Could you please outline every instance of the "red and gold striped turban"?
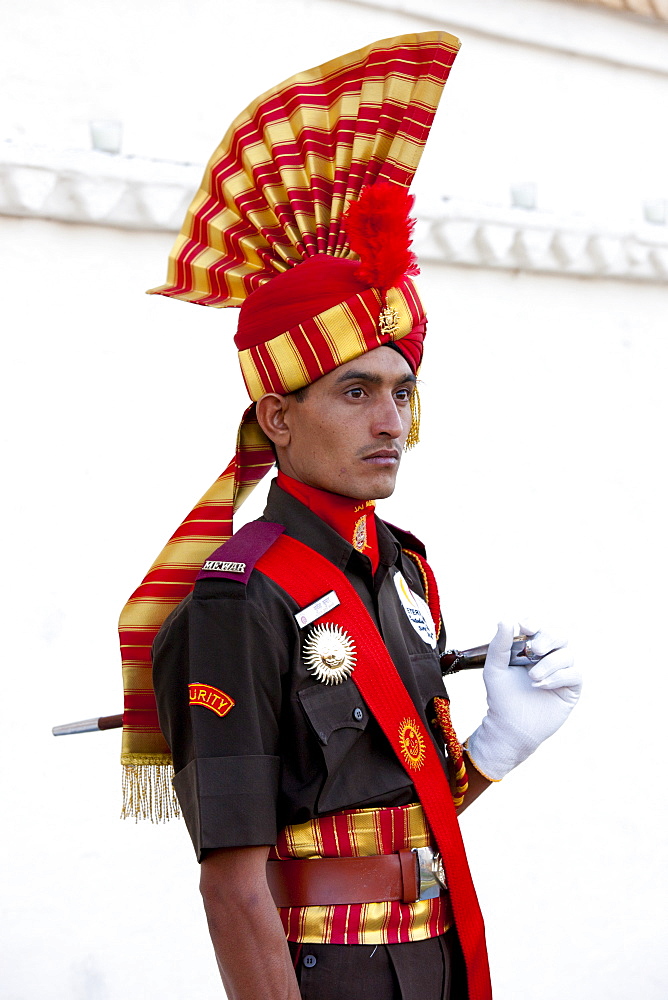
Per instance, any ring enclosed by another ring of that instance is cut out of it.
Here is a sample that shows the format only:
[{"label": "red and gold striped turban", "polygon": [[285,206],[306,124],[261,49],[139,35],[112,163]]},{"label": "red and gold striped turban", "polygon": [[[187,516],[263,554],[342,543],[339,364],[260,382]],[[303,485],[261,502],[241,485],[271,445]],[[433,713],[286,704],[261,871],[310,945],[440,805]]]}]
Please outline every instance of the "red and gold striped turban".
[{"label": "red and gold striped turban", "polygon": [[[171,253],[167,282],[151,292],[214,307],[241,306],[236,343],[245,382],[253,402],[268,392],[287,393],[302,388],[342,364],[388,342],[400,349],[415,372],[420,362],[427,318],[411,276],[417,271],[409,248],[408,188],[418,164],[446,80],[459,47],[458,39],[438,31],[386,39],[293,77],[255,100],[232,124],[209,163]],[[169,779],[170,752],[159,729],[151,678],[151,644],[165,617],[187,595],[206,556],[233,534],[232,515],[274,463],[273,451],[254,418],[254,402],[243,416],[234,459],[172,536],[121,613],[120,630],[125,696],[122,762],[125,768],[124,814],[164,819],[175,809]]]}]

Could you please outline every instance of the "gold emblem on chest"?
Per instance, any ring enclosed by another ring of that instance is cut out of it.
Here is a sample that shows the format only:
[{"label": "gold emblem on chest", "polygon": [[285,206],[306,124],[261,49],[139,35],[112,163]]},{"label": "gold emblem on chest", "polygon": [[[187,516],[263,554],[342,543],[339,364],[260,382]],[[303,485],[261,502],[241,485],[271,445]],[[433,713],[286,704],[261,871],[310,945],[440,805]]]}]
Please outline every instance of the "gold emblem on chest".
[{"label": "gold emblem on chest", "polygon": [[401,753],[406,764],[411,770],[419,770],[424,765],[426,754],[426,747],[425,740],[418,722],[411,718],[404,718],[401,722],[399,728],[399,742]]},{"label": "gold emblem on chest", "polygon": [[322,624],[313,627],[308,634],[303,646],[303,656],[307,669],[319,681],[326,684],[339,684],[346,680],[353,671],[356,658],[355,644],[349,635],[338,625]]},{"label": "gold emblem on chest", "polygon": [[360,517],[355,524],[352,543],[354,548],[362,553],[367,545],[367,525],[366,516]]}]

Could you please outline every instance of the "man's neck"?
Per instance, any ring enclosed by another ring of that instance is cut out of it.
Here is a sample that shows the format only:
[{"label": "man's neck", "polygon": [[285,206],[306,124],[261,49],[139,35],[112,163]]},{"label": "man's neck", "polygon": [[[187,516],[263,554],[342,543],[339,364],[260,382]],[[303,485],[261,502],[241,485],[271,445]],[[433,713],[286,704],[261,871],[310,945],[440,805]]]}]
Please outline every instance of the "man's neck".
[{"label": "man's neck", "polygon": [[338,533],[358,551],[369,556],[374,574],[379,564],[379,554],[374,511],[376,503],[372,500],[359,500],[343,496],[305,484],[279,471],[277,481],[279,487],[302,503]]}]

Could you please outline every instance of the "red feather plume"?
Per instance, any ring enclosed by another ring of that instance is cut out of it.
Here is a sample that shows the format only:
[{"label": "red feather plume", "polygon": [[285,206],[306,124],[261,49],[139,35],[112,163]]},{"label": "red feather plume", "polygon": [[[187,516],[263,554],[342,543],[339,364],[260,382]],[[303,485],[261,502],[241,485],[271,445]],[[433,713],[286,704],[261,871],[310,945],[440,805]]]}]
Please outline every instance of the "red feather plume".
[{"label": "red feather plume", "polygon": [[413,275],[419,273],[416,256],[410,249],[415,220],[409,216],[415,199],[405,188],[387,181],[379,181],[363,189],[358,200],[351,204],[344,218],[350,247],[360,258],[358,276],[370,285],[383,291],[395,286],[407,274]]}]

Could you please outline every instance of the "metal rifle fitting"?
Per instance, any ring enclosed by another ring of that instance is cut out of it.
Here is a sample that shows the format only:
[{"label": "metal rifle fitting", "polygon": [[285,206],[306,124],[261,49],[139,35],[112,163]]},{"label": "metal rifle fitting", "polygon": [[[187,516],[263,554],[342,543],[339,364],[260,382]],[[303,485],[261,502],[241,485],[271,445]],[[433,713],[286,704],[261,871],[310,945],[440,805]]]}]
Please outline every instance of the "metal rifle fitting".
[{"label": "metal rifle fitting", "polygon": [[[483,668],[490,644],[485,644],[461,651],[457,650],[449,650],[442,654],[440,661],[443,674],[450,675],[463,670]],[[527,635],[519,635],[514,638],[510,663],[514,666],[526,666],[535,661],[527,649]]]}]

